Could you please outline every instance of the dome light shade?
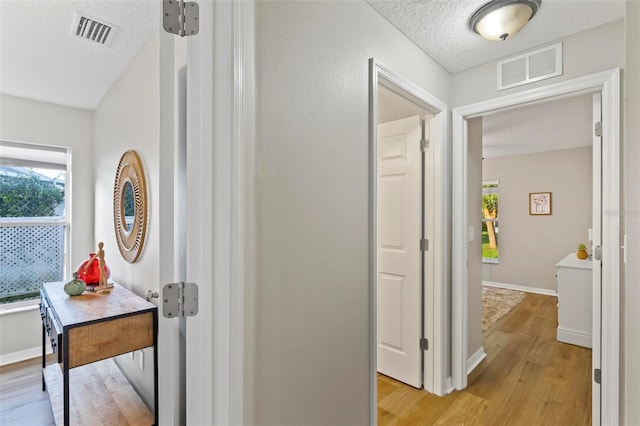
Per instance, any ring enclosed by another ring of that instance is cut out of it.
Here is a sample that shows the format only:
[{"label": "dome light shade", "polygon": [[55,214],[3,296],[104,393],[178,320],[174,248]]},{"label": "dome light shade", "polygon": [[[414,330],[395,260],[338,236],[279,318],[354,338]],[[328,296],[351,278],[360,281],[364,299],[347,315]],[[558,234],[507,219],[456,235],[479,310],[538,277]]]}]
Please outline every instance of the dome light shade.
[{"label": "dome light shade", "polygon": [[541,0],[495,0],[486,4],[477,10],[471,17],[468,24],[470,29],[479,34],[486,39],[494,41],[505,40],[520,31],[536,13],[541,4]]}]

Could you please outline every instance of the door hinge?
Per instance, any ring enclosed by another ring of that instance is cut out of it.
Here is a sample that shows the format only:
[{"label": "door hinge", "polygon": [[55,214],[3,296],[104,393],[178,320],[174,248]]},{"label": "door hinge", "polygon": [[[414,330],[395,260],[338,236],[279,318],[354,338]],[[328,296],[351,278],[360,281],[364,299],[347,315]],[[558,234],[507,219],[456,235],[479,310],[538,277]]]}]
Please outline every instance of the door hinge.
[{"label": "door hinge", "polygon": [[601,137],[602,135],[602,122],[596,122],[595,125],[594,133],[596,137]]},{"label": "door hinge", "polygon": [[163,300],[163,316],[169,318],[193,316],[197,315],[198,311],[198,286],[194,283],[188,283],[181,282],[166,284],[163,288],[162,296]]},{"label": "door hinge", "polygon": [[423,251],[428,251],[429,249],[429,240],[427,239],[421,239],[420,242],[420,250]]},{"label": "door hinge", "polygon": [[425,138],[421,139],[420,144],[421,150],[422,152],[426,152],[428,150],[429,144],[429,139],[423,139]]},{"label": "door hinge", "polygon": [[183,0],[163,0],[163,28],[170,33],[179,35],[182,37],[194,35],[199,32],[199,5],[195,2],[186,2]]},{"label": "door hinge", "polygon": [[594,372],[594,381],[599,384],[601,384],[601,369],[595,369]]},{"label": "door hinge", "polygon": [[420,341],[420,350],[424,351],[428,350],[428,339],[426,338],[421,338]]}]

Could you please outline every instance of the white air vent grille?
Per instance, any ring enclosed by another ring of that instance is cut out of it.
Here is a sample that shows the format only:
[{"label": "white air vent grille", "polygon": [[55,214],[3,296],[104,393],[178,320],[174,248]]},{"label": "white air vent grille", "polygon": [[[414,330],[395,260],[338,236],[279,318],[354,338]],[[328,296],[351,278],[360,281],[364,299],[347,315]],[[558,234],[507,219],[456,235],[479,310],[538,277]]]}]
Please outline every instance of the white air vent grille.
[{"label": "white air vent grille", "polygon": [[117,33],[117,27],[107,23],[99,21],[86,15],[76,12],[74,18],[71,30],[73,35],[77,36],[90,41],[105,45],[109,45]]},{"label": "white air vent grille", "polygon": [[562,44],[560,43],[555,45],[534,51],[499,62],[497,66],[497,89],[502,90],[517,86],[534,82],[557,76],[562,75]]}]

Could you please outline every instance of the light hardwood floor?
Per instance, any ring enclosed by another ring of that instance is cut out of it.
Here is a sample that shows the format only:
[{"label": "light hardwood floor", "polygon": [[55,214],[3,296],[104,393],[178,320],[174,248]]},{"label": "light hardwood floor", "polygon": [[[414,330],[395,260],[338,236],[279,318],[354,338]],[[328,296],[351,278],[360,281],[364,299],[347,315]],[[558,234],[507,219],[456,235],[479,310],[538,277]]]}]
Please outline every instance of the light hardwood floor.
[{"label": "light hardwood floor", "polygon": [[[578,426],[591,424],[591,350],[557,342],[555,338],[557,323],[557,299],[549,296],[530,294],[519,305],[493,325],[485,334],[484,347],[488,356],[469,377],[469,388],[443,397],[437,397],[382,376],[378,377],[378,417],[380,425],[491,425],[528,426],[547,425]],[[41,391],[41,377],[40,358],[0,367],[0,425],[54,425],[47,394]]]},{"label": "light hardwood floor", "polygon": [[485,332],[483,345],[488,357],[470,374],[468,388],[440,398],[381,375],[378,376],[378,419],[380,425],[485,425],[532,426],[543,425],[574,426],[591,425],[591,350],[577,346],[561,343],[556,340],[557,317],[557,301],[555,297],[533,294],[528,294],[522,302]]},{"label": "light hardwood floor", "polygon": [[40,357],[29,360],[0,367],[0,424],[4,426],[44,426],[55,425],[52,411],[47,393],[42,391],[42,361]]}]

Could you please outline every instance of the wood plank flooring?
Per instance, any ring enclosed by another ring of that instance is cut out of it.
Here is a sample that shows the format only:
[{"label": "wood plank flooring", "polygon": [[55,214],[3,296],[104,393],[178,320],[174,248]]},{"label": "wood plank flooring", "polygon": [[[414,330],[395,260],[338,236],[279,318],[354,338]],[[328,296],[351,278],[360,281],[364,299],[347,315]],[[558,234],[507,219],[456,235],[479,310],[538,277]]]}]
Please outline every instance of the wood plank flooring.
[{"label": "wood plank flooring", "polygon": [[562,343],[556,341],[557,315],[557,301],[555,297],[528,293],[524,300],[509,313],[500,319],[485,332],[483,345],[488,357],[470,374],[468,388],[443,397],[434,396],[422,390],[418,390],[382,375],[378,375],[378,425],[450,425],[567,426],[591,426],[591,349]]},{"label": "wood plank flooring", "polygon": [[42,361],[40,357],[0,367],[0,424],[4,426],[51,426],[55,425],[52,411],[47,393],[42,391]]},{"label": "wood plank flooring", "polygon": [[[530,294],[508,314],[497,321],[485,334],[484,347],[488,357],[470,375],[468,388],[443,397],[438,397],[421,390],[417,390],[382,375],[378,377],[378,417],[380,425],[502,425],[516,426],[559,425],[585,426],[591,424],[591,350],[584,348],[557,342],[555,336],[557,324],[557,299],[549,296]],[[0,425],[37,426],[53,425],[54,421],[47,394],[41,391],[41,377],[40,358],[0,367]]]},{"label": "wood plank flooring", "polygon": [[[71,398],[72,402],[70,412],[71,424],[85,426],[116,425],[145,426],[153,424],[153,416],[136,393],[112,360],[108,359],[73,369],[70,374]],[[54,405],[53,411],[47,392],[42,392],[42,378],[41,357],[0,367],[0,426],[45,426],[63,424],[62,393],[62,373],[51,357],[47,369],[47,387]]]}]

